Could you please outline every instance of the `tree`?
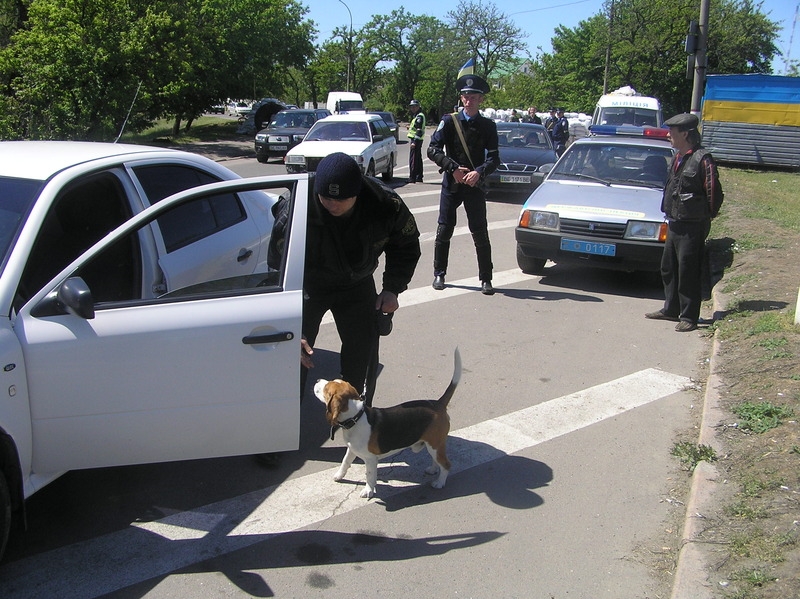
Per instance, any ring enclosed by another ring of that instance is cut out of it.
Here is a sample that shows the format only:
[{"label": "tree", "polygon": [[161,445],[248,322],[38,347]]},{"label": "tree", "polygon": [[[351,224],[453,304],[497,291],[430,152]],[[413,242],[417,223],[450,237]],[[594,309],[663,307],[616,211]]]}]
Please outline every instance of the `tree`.
[{"label": "tree", "polygon": [[448,19],[458,38],[465,40],[469,53],[464,60],[471,57],[476,59],[477,65],[476,73],[488,80],[498,65],[511,59],[524,51],[526,47],[523,41],[524,34],[512,21],[491,2],[485,4],[480,0],[460,0],[456,10],[448,12]]},{"label": "tree", "polygon": [[6,137],[113,140],[132,105],[131,130],[141,129],[156,117],[166,116],[174,118],[176,133],[182,119],[191,120],[216,101],[229,96],[247,97],[259,93],[279,93],[280,78],[275,72],[287,66],[303,66],[312,51],[311,38],[313,24],[302,19],[306,9],[297,0],[31,0],[27,21],[11,35],[9,44],[0,50],[0,77],[5,84],[2,103],[11,111],[0,115],[0,133]]},{"label": "tree", "polygon": [[[628,84],[641,93],[660,98],[665,115],[688,110],[691,98],[692,84],[686,77],[686,56],[683,45],[689,21],[698,18],[698,2],[690,0],[609,0],[604,11],[580,23],[575,29],[557,28],[552,43],[554,52],[543,54],[534,66],[534,76],[539,82],[539,100],[564,105],[570,109],[590,112],[594,101],[602,94],[608,54],[606,87],[609,91]],[[709,13],[708,73],[769,73],[772,59],[778,51],[775,45],[778,27],[761,12],[761,5],[747,0],[712,0]]]}]

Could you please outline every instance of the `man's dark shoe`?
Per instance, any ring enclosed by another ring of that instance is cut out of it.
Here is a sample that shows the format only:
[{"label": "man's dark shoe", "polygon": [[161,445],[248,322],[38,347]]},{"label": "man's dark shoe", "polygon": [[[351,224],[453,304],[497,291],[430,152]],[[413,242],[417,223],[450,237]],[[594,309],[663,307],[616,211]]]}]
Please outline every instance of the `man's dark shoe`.
[{"label": "man's dark shoe", "polygon": [[678,317],[672,316],[667,315],[662,309],[654,312],[646,313],[644,317],[648,319],[661,320],[678,321]]},{"label": "man's dark shoe", "polygon": [[481,293],[485,295],[492,295],[496,292],[495,291],[490,281],[483,281],[481,284]]},{"label": "man's dark shoe", "polygon": [[678,332],[689,332],[697,329],[697,324],[694,322],[682,320],[676,325],[675,330]]},{"label": "man's dark shoe", "polygon": [[445,290],[445,282],[444,275],[435,275],[432,285],[432,288],[436,290]]}]

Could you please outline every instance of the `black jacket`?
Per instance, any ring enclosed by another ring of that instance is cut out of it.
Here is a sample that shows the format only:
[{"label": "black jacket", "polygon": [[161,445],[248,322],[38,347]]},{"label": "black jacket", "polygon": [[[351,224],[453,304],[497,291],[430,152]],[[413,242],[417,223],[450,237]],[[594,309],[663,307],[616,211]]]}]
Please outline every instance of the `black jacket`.
[{"label": "black jacket", "polygon": [[[385,267],[383,277],[383,289],[398,294],[407,289],[421,254],[418,231],[414,217],[402,200],[392,189],[373,178],[365,176],[352,213],[346,217],[336,218],[327,212],[313,193],[308,201],[308,209],[304,285],[305,291],[312,296],[335,290],[345,290],[372,276],[378,265],[381,254],[385,254]],[[280,268],[291,201],[280,200],[275,211],[276,217],[270,242],[268,262],[271,268]]]},{"label": "black jacket", "polygon": [[438,165],[445,174],[445,183],[447,187],[452,187],[455,182],[451,174],[461,165],[479,173],[482,181],[490,174],[496,170],[500,162],[496,124],[491,120],[479,114],[467,122],[462,111],[454,119],[462,128],[470,157],[467,156],[462,143],[455,129],[456,124],[451,114],[445,115],[433,135],[427,151],[428,157]]},{"label": "black jacket", "polygon": [[[723,194],[716,168],[711,155],[707,150],[699,148],[686,155],[674,157],[664,191],[661,208],[668,219],[674,221],[702,221],[716,217],[723,201]],[[676,170],[676,162],[680,157],[680,162]]]}]

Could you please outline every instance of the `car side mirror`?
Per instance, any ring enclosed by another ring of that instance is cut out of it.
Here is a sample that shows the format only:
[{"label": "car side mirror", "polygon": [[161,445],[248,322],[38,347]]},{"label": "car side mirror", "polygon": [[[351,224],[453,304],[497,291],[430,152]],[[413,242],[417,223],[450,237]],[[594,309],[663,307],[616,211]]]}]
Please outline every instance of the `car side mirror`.
[{"label": "car side mirror", "polygon": [[373,142],[375,142],[382,141],[384,138],[384,136],[380,134],[377,134],[373,136]]},{"label": "car side mirror", "polygon": [[95,315],[94,302],[91,291],[85,281],[79,277],[71,277],[66,280],[59,286],[56,296],[58,303],[69,313],[88,320],[94,319]]}]

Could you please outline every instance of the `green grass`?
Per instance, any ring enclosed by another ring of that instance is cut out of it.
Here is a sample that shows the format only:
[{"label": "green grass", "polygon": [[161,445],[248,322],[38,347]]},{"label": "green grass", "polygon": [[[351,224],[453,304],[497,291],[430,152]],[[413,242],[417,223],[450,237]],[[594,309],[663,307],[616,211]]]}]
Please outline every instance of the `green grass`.
[{"label": "green grass", "polygon": [[215,141],[229,139],[238,139],[242,137],[235,133],[240,124],[235,120],[227,119],[216,116],[203,116],[193,121],[190,129],[186,131],[184,121],[177,137],[172,135],[172,121],[160,120],[151,127],[139,133],[133,134],[124,134],[119,141],[127,143],[150,143],[156,140],[168,140],[178,143],[194,143],[206,141]]},{"label": "green grass", "polygon": [[[800,174],[794,172],[750,170],[746,169],[720,168],[720,178],[728,199],[735,187],[737,201],[744,202],[745,215],[751,218],[767,220],[794,231],[800,231],[800,213],[797,189],[800,185]],[[724,216],[725,204],[720,215]]]},{"label": "green grass", "polygon": [[700,461],[706,461],[711,462],[716,460],[716,453],[712,447],[705,445],[696,445],[686,441],[676,443],[671,450],[671,455],[678,458],[683,466],[692,473]]},{"label": "green grass", "polygon": [[741,418],[737,424],[739,429],[747,432],[758,433],[762,433],[779,426],[784,420],[793,416],[793,410],[780,406],[776,406],[768,402],[760,402],[756,403],[745,401],[732,407],[731,411]]}]

